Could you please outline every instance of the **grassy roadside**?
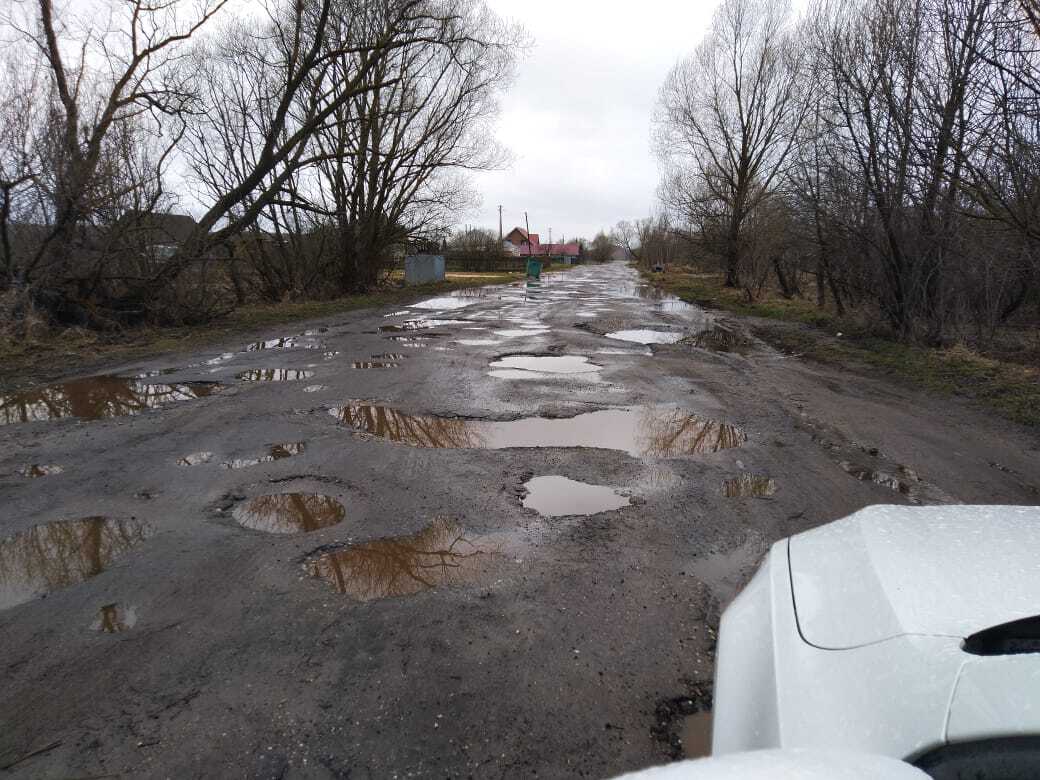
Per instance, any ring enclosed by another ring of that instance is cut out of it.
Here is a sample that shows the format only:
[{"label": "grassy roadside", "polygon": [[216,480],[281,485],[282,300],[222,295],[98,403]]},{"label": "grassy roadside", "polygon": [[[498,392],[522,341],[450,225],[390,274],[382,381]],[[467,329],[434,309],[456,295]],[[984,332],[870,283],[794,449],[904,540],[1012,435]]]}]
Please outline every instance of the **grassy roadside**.
[{"label": "grassy roadside", "polygon": [[963,345],[940,349],[909,345],[879,336],[852,320],[838,318],[835,314],[819,310],[810,300],[785,298],[768,292],[757,302],[747,303],[740,291],[725,288],[717,274],[689,273],[675,268],[663,274],[645,274],[649,281],[689,302],[758,319],[751,326],[756,335],[781,350],[832,366],[870,369],[899,380],[940,394],[966,397],[1010,420],[1032,426],[1040,426],[1040,367],[987,357]]},{"label": "grassy roadside", "polygon": [[161,354],[195,350],[225,342],[231,338],[275,326],[322,318],[362,309],[400,305],[437,294],[465,288],[514,282],[524,277],[521,273],[449,273],[445,282],[409,287],[388,286],[368,294],[323,301],[258,304],[241,307],[225,317],[204,325],[160,328],[138,328],[116,333],[100,333],[78,329],[69,329],[26,340],[0,339],[0,387],[18,387],[34,381],[89,368],[102,363],[156,356]]}]

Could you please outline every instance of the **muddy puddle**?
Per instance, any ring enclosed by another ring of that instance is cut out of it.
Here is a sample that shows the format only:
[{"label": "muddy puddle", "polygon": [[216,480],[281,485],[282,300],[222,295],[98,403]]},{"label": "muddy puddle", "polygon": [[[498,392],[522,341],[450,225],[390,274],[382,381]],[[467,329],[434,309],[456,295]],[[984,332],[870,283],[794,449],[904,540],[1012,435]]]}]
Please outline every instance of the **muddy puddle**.
[{"label": "muddy puddle", "polygon": [[407,414],[390,407],[366,404],[356,404],[331,409],[329,413],[351,428],[392,441],[417,447],[487,449],[558,447],[588,447],[623,451],[635,457],[672,457],[713,452],[742,445],[747,439],[746,434],[736,426],[700,417],[672,407],[646,407],[610,409],[582,414],[569,418],[525,418],[509,421],[490,421]]},{"label": "muddy puddle", "polygon": [[416,349],[425,349],[433,351],[447,351],[451,348],[436,343],[436,339],[441,338],[444,334],[432,334],[428,334],[405,336],[393,336],[385,337],[389,340],[395,342],[395,346]]},{"label": "muddy puddle", "polygon": [[17,473],[21,476],[31,478],[37,478],[56,475],[63,473],[64,469],[62,466],[54,464],[29,464],[18,469]]},{"label": "muddy puddle", "polygon": [[490,369],[506,369],[511,370],[537,372],[545,374],[574,374],[598,372],[602,367],[589,361],[589,357],[571,355],[557,356],[512,355],[500,358],[490,363]]},{"label": "muddy puddle", "polygon": [[652,344],[672,344],[683,338],[683,333],[675,331],[665,331],[646,329],[628,329],[609,332],[604,335],[608,338],[647,345]]},{"label": "muddy puddle", "polygon": [[455,342],[456,343],[463,346],[494,346],[500,344],[501,341],[494,339],[460,339]]},{"label": "muddy puddle", "polygon": [[546,327],[539,327],[535,327],[508,329],[494,330],[493,335],[502,338],[519,338],[544,334],[551,330]]},{"label": "muddy puddle", "polygon": [[684,756],[689,759],[703,758],[711,755],[712,729],[712,712],[698,712],[685,717],[679,731],[679,738],[682,744]]},{"label": "muddy puddle", "polygon": [[134,518],[120,519],[101,517],[88,517],[80,519],[40,524],[0,541],[0,609],[11,607],[50,593],[82,582],[101,573],[113,563],[152,534],[147,524]]},{"label": "muddy puddle", "polygon": [[352,369],[392,369],[401,368],[400,363],[387,361],[353,361],[351,365]]},{"label": "muddy puddle", "polygon": [[294,442],[290,443],[282,443],[271,445],[267,454],[254,458],[235,459],[221,463],[225,469],[239,469],[289,458],[302,454],[306,449],[306,442]]},{"label": "muddy puddle", "polygon": [[202,465],[210,462],[214,456],[214,452],[205,451],[187,454],[176,461],[178,466],[187,467]]},{"label": "muddy puddle", "polygon": [[346,514],[344,506],[333,497],[320,494],[300,493],[284,493],[256,497],[236,506],[232,513],[234,518],[240,525],[253,530],[277,534],[290,534],[315,531],[341,523]]},{"label": "muddy puddle", "polygon": [[420,331],[433,328],[463,325],[469,324],[470,320],[450,319],[421,318],[417,319],[407,320],[401,323],[381,326],[377,330],[382,333],[402,333]]},{"label": "muddy puddle", "polygon": [[330,388],[326,385],[317,384],[319,385],[311,385],[303,388],[303,392],[308,393],[315,393],[325,391]]},{"label": "muddy puddle", "polygon": [[752,497],[759,498],[767,498],[773,496],[777,489],[775,480],[764,476],[743,473],[737,477],[725,481],[723,487],[723,494],[728,498]]},{"label": "muddy puddle", "polygon": [[734,328],[719,323],[715,323],[684,341],[702,349],[717,352],[728,352],[745,353],[750,347],[751,343],[747,338]]},{"label": "muddy puddle", "polygon": [[308,349],[323,349],[324,345],[320,341],[316,341],[295,336],[287,336],[274,339],[264,340],[253,342],[249,344],[244,348],[243,352],[257,352],[271,350]]},{"label": "muddy puddle", "polygon": [[24,422],[42,421],[71,417],[87,420],[95,420],[134,415],[171,403],[192,400],[214,394],[222,388],[218,383],[196,382],[170,385],[147,383],[136,379],[111,376],[96,376],[32,389],[13,394],[0,396],[0,425]]},{"label": "muddy puddle", "polygon": [[132,606],[125,606],[118,603],[112,603],[101,607],[95,620],[91,626],[92,630],[104,633],[119,633],[133,628],[137,622],[136,608]]},{"label": "muddy puddle", "polygon": [[908,496],[914,492],[914,486],[920,483],[920,477],[911,469],[904,466],[899,466],[895,474],[865,467],[846,461],[840,461],[838,465],[848,474],[861,481],[873,483]]},{"label": "muddy puddle", "polygon": [[364,601],[411,595],[427,590],[477,581],[485,575],[500,554],[499,548],[486,540],[470,535],[454,520],[438,519],[416,534],[374,540],[326,553],[307,561],[304,566],[310,575],[325,580],[336,592]]},{"label": "muddy puddle", "polygon": [[522,500],[523,507],[535,510],[542,516],[549,517],[576,515],[590,515],[618,509],[630,505],[631,501],[611,487],[589,484],[558,475],[547,475],[534,478],[523,484],[528,493]]},{"label": "muddy puddle", "polygon": [[314,375],[314,371],[291,369],[252,369],[236,374],[236,378],[243,381],[256,382],[270,382],[297,381],[310,378]]},{"label": "muddy puddle", "polygon": [[472,305],[487,297],[487,291],[479,289],[469,290],[460,290],[446,296],[440,296],[415,303],[410,305],[411,309],[432,310],[453,310]]}]

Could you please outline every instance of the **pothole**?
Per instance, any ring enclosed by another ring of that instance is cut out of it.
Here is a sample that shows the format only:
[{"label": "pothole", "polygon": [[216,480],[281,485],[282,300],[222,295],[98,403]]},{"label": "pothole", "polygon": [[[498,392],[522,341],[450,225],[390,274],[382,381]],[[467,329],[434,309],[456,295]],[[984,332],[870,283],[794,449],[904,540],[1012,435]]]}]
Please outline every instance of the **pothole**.
[{"label": "pothole", "polygon": [[735,328],[721,323],[714,323],[708,327],[685,340],[684,343],[689,343],[699,348],[717,352],[745,352],[750,346],[751,342]]},{"label": "pothole", "polygon": [[182,457],[177,460],[177,466],[188,467],[205,464],[211,461],[214,455],[214,452],[205,451],[188,454]]},{"label": "pothole", "polygon": [[589,361],[589,357],[572,355],[559,356],[509,355],[501,358],[490,363],[490,369],[502,369],[528,371],[552,374],[576,374],[598,372],[602,367]]},{"label": "pothole", "polygon": [[245,347],[243,351],[248,352],[257,352],[271,350],[308,349],[321,349],[325,346],[318,341],[305,340],[297,336],[286,336],[273,339],[257,341],[249,344]]},{"label": "pothole", "polygon": [[872,469],[855,464],[848,461],[840,461],[838,465],[847,473],[858,480],[873,483],[908,496],[913,492],[913,485],[920,482],[920,478],[913,470],[905,466],[898,466],[898,476],[881,470]]},{"label": "pothole", "polygon": [[221,390],[220,384],[205,382],[194,382],[172,385],[147,383],[136,379],[111,376],[95,376],[31,389],[0,397],[0,424],[53,420],[66,417],[94,420],[139,414],[169,403],[192,400],[208,396]]},{"label": "pothole", "polygon": [[383,369],[393,369],[400,368],[400,364],[395,362],[381,361],[354,361],[351,366],[352,369],[372,369],[376,370]]},{"label": "pothole", "polygon": [[710,755],[711,749],[713,693],[711,682],[697,682],[690,685],[689,694],[659,701],[655,708],[655,722],[651,729],[651,735],[665,746],[670,758],[677,760],[685,758],[698,758]]},{"label": "pothole", "polygon": [[271,445],[266,455],[253,458],[234,459],[223,463],[223,467],[229,469],[239,469],[289,458],[303,453],[306,449],[306,442],[292,442]]},{"label": "pothole", "polygon": [[514,338],[519,338],[544,334],[551,330],[546,327],[534,327],[532,328],[522,328],[494,330],[493,333],[496,336],[509,339]]},{"label": "pothole", "polygon": [[416,534],[378,539],[325,553],[304,562],[309,575],[325,580],[337,592],[362,601],[405,596],[436,588],[472,582],[484,576],[500,552],[499,547],[478,537],[471,537],[455,520],[438,519]]},{"label": "pothole", "polygon": [[417,447],[487,449],[558,447],[583,447],[621,450],[635,457],[670,457],[708,453],[740,446],[747,440],[746,434],[734,425],[704,418],[674,407],[640,407],[602,410],[565,418],[525,418],[509,421],[472,420],[424,415],[410,415],[391,407],[359,403],[330,409],[329,413],[353,429],[389,440]]},{"label": "pothole", "polygon": [[310,378],[314,375],[314,371],[293,369],[253,369],[241,372],[236,375],[239,380],[253,382],[270,382],[297,381]]},{"label": "pothole", "polygon": [[303,388],[303,392],[308,393],[315,393],[325,391],[330,388],[326,385],[318,384],[316,385],[311,385]]},{"label": "pothole", "polygon": [[328,495],[304,493],[281,493],[255,497],[235,507],[231,514],[239,524],[249,529],[276,534],[290,534],[315,531],[338,524],[346,517],[345,507],[336,499]]},{"label": "pothole", "polygon": [[135,518],[121,519],[96,516],[79,519],[40,524],[0,541],[0,609],[12,607],[38,597],[82,582],[101,573],[114,562],[151,535],[150,526]]},{"label": "pothole", "polygon": [[553,517],[575,515],[590,515],[622,508],[631,504],[630,498],[622,495],[611,487],[589,484],[558,475],[537,476],[523,484],[528,493],[522,500],[523,506],[536,511],[546,517]]},{"label": "pothole", "polygon": [[499,344],[502,342],[497,339],[460,339],[455,342],[456,343],[463,346],[494,346]]},{"label": "pothole", "polygon": [[607,332],[605,336],[612,339],[642,344],[671,344],[677,342],[684,337],[682,332],[645,329],[629,329]]},{"label": "pothole", "polygon": [[92,630],[103,633],[119,633],[131,629],[136,625],[137,619],[136,608],[132,606],[126,606],[116,603],[112,603],[101,607],[96,618],[91,627]]},{"label": "pothole", "polygon": [[728,498],[752,497],[759,498],[767,498],[773,496],[776,491],[776,483],[774,479],[763,476],[746,473],[742,473],[738,477],[726,480],[723,486],[723,494]]},{"label": "pothole", "polygon": [[17,473],[21,476],[31,478],[36,478],[61,474],[65,471],[62,466],[54,464],[29,464],[19,469]]}]

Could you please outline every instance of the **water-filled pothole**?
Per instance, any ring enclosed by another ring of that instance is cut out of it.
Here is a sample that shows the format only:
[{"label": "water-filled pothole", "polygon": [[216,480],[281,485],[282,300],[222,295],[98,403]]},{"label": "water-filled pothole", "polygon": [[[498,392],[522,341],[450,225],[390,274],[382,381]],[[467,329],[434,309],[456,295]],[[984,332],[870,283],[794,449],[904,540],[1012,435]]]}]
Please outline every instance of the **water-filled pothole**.
[{"label": "water-filled pothole", "polygon": [[136,607],[126,606],[116,603],[112,603],[101,607],[95,620],[91,627],[95,631],[106,633],[119,633],[133,628],[137,621]]},{"label": "water-filled pothole", "polygon": [[550,328],[537,326],[528,328],[502,329],[493,331],[493,335],[503,338],[520,338],[539,335],[549,332]]},{"label": "water-filled pothole", "polygon": [[633,456],[670,457],[707,453],[742,445],[748,438],[737,426],[700,417],[674,407],[643,407],[601,410],[566,418],[525,418],[509,421],[472,420],[424,415],[409,415],[391,407],[359,403],[331,409],[329,413],[356,430],[415,447],[491,449],[555,447],[583,447],[621,450]]},{"label": "water-filled pothole", "polygon": [[35,463],[26,465],[18,470],[20,476],[31,478],[36,478],[55,475],[63,473],[64,469],[62,466],[54,464],[37,464]]},{"label": "water-filled pothole", "polygon": [[270,350],[287,349],[321,349],[325,347],[320,341],[304,340],[297,336],[287,336],[278,338],[258,341],[251,343],[244,348],[243,352],[256,352]]},{"label": "water-filled pothole", "polygon": [[345,507],[336,499],[328,495],[304,493],[282,493],[256,497],[236,506],[232,513],[235,520],[244,527],[269,533],[288,534],[314,531],[340,523],[345,517]]},{"label": "water-filled pothole", "polygon": [[711,755],[713,713],[709,711],[695,713],[685,717],[680,729],[679,738],[682,744],[684,756],[689,759],[701,758]]},{"label": "water-filled pothole", "polygon": [[726,498],[750,497],[763,498],[774,496],[776,490],[776,484],[774,479],[763,476],[746,473],[742,473],[738,477],[724,481],[723,492]]},{"label": "water-filled pothole", "polygon": [[171,385],[147,383],[136,379],[111,376],[95,376],[31,389],[0,397],[0,425],[72,417],[90,420],[136,415],[168,403],[191,400],[208,396],[220,390],[221,386],[215,383],[195,382]]},{"label": "water-filled pothole", "polygon": [[574,515],[590,515],[618,509],[631,504],[630,499],[608,486],[593,485],[574,480],[558,475],[537,476],[524,484],[527,494],[522,501],[524,507],[533,509],[543,516],[552,517]]},{"label": "water-filled pothole", "polygon": [[238,373],[236,376],[238,379],[251,382],[269,382],[296,381],[310,378],[314,375],[314,371],[291,369],[253,369]]},{"label": "water-filled pothole", "polygon": [[108,518],[99,516],[40,524],[0,541],[0,609],[11,607],[31,600],[37,597],[84,581],[101,573],[113,562],[151,535],[150,526],[135,518]]},{"label": "water-filled pothole", "polygon": [[233,459],[222,464],[224,468],[233,469],[239,469],[289,458],[303,453],[306,448],[306,442],[292,442],[271,445],[269,449],[268,454],[254,458]]},{"label": "water-filled pothole", "polygon": [[435,588],[475,581],[485,574],[499,552],[499,547],[479,538],[468,537],[464,529],[454,520],[438,519],[416,534],[378,539],[322,554],[307,561],[304,566],[311,575],[323,579],[339,593],[364,601],[410,595]]},{"label": "water-filled pothole", "polygon": [[642,344],[672,344],[683,338],[683,333],[675,331],[665,331],[646,329],[630,329],[609,332],[604,335],[608,338]]},{"label": "water-filled pothole", "polygon": [[400,364],[395,362],[383,361],[355,361],[351,365],[352,369],[391,369],[400,368]]},{"label": "water-filled pothole", "polygon": [[913,491],[912,484],[920,482],[920,478],[913,470],[905,466],[898,466],[898,476],[884,471],[867,468],[847,461],[840,461],[839,465],[844,471],[858,480],[874,483],[905,495],[910,495]]},{"label": "water-filled pothole", "polygon": [[589,357],[572,355],[556,356],[513,355],[500,358],[490,363],[490,369],[503,369],[529,371],[554,374],[572,374],[589,373],[599,371],[602,367],[589,361]]},{"label": "water-filled pothole", "polygon": [[214,453],[209,451],[202,451],[185,455],[177,460],[177,465],[187,467],[205,464],[212,460]]},{"label": "water-filled pothole", "polygon": [[750,341],[736,329],[720,323],[714,323],[686,340],[696,347],[717,352],[734,352],[743,353],[750,347]]}]

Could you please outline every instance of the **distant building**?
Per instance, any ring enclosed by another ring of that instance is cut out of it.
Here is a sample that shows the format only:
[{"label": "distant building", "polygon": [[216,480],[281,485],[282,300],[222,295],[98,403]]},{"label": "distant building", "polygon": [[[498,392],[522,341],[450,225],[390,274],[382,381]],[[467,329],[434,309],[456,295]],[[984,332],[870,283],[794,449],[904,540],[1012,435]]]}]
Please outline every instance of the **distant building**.
[{"label": "distant building", "polygon": [[579,242],[541,244],[539,233],[529,233],[522,228],[516,227],[505,236],[503,243],[503,249],[514,256],[539,256],[572,260],[580,257],[581,251]]}]

